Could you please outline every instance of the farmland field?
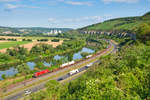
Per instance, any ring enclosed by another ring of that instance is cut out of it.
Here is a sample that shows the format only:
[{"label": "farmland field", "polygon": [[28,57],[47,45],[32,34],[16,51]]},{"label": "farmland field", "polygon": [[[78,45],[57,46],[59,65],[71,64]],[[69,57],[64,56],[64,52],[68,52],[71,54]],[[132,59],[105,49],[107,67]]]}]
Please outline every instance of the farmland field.
[{"label": "farmland field", "polygon": [[31,40],[36,41],[38,39],[50,39],[48,40],[57,39],[64,40],[64,38],[60,38],[52,37],[28,37],[30,36],[26,37],[22,37],[8,36],[0,36],[0,38],[11,39],[17,39],[17,41],[21,41],[23,39],[33,39]]},{"label": "farmland field", "polygon": [[[52,45],[54,48],[57,47],[57,46],[62,44],[64,39],[60,38],[52,37],[20,37],[6,36],[0,36],[0,38],[4,38],[6,40],[1,40],[0,43],[0,52],[4,52],[2,53],[6,52],[7,48],[11,48],[10,49],[13,47],[18,46],[16,45],[22,46],[28,49],[29,50],[31,50],[32,47],[37,44],[42,43]],[[54,42],[50,41],[53,39],[57,39],[61,40],[58,42]],[[36,40],[40,40],[41,39],[48,39],[48,41],[42,42]],[[15,39],[18,41],[9,41],[6,39]],[[33,41],[22,41],[22,39],[29,39]]]},{"label": "farmland field", "polygon": [[32,42],[26,41],[10,41],[6,42],[0,42],[0,49],[8,48],[13,47],[19,45],[21,45],[30,43]]}]

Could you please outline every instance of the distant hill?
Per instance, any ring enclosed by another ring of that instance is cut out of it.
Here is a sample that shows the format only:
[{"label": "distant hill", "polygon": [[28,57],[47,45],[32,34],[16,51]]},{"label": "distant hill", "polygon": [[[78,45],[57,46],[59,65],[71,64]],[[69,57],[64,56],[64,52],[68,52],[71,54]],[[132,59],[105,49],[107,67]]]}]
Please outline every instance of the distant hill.
[{"label": "distant hill", "polygon": [[0,34],[41,34],[49,32],[52,30],[61,30],[62,32],[66,32],[74,29],[68,28],[51,28],[37,27],[24,27],[20,28],[8,27],[0,26]]},{"label": "distant hill", "polygon": [[101,23],[94,24],[80,29],[78,30],[90,30],[105,31],[120,30],[129,31],[133,31],[133,29],[137,27],[139,24],[144,23],[148,23],[150,26],[150,12],[147,13],[142,16],[132,17],[118,18],[105,21]]}]

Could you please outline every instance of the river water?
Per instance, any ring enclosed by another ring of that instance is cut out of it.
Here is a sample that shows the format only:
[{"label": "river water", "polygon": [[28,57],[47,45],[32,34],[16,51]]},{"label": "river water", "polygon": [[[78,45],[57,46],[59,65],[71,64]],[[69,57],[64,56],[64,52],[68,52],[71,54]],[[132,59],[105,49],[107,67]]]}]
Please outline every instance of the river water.
[{"label": "river water", "polygon": [[[56,64],[57,63],[53,63],[52,60],[54,60],[59,61],[60,59],[61,63],[64,63],[69,61],[69,59],[67,55],[65,55],[61,56],[63,55],[57,55],[55,56],[51,59],[43,60],[41,61],[44,67],[45,66],[50,67]],[[73,53],[71,57],[71,60],[78,60],[83,58],[81,55],[82,52],[93,53],[96,51],[85,47],[83,48],[77,52]],[[2,75],[5,74],[7,76],[13,76],[18,73],[16,68],[14,67],[16,66],[13,66],[8,69],[4,70],[0,70],[0,80],[3,80]],[[34,69],[36,65],[36,61],[31,61],[33,62],[27,62],[28,67],[29,65],[30,70],[34,70]]]}]

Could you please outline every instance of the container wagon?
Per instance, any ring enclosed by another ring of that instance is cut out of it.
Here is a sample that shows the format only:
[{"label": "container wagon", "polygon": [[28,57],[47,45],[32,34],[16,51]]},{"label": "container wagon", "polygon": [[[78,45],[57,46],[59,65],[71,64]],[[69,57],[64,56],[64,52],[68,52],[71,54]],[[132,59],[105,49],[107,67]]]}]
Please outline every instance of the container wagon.
[{"label": "container wagon", "polygon": [[60,66],[61,67],[63,67],[75,64],[75,61],[70,61],[72,62],[65,63]]},{"label": "container wagon", "polygon": [[75,64],[75,61],[72,61],[67,64],[71,65]]},{"label": "container wagon", "polygon": [[61,67],[69,66],[68,65],[68,63],[65,63],[60,66]]},{"label": "container wagon", "polygon": [[35,78],[48,73],[51,72],[47,69],[39,72],[34,73],[33,77],[35,77]]}]

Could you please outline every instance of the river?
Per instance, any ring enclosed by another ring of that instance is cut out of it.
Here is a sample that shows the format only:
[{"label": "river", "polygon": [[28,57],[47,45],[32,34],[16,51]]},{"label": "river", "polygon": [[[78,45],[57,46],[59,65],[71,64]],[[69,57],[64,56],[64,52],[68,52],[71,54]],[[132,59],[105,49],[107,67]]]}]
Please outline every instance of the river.
[{"label": "river", "polygon": [[[94,50],[89,48],[83,47],[82,49],[72,54],[64,55],[57,55],[52,58],[50,58],[44,59],[40,61],[43,65],[44,66],[50,67],[54,65],[55,65],[57,64],[51,61],[60,61],[61,64],[62,62],[62,64],[66,62],[69,62],[71,60],[75,60],[73,61],[78,60],[83,58],[81,54],[82,52],[93,53],[96,51]],[[10,69],[0,70],[0,80],[3,80],[2,76],[3,74],[8,77],[9,76],[13,76],[17,74],[18,72],[16,68],[16,66],[14,66],[10,67],[8,68]],[[29,65],[30,70],[34,70],[36,65],[37,61],[29,61],[31,62],[27,62],[28,67]]]}]

